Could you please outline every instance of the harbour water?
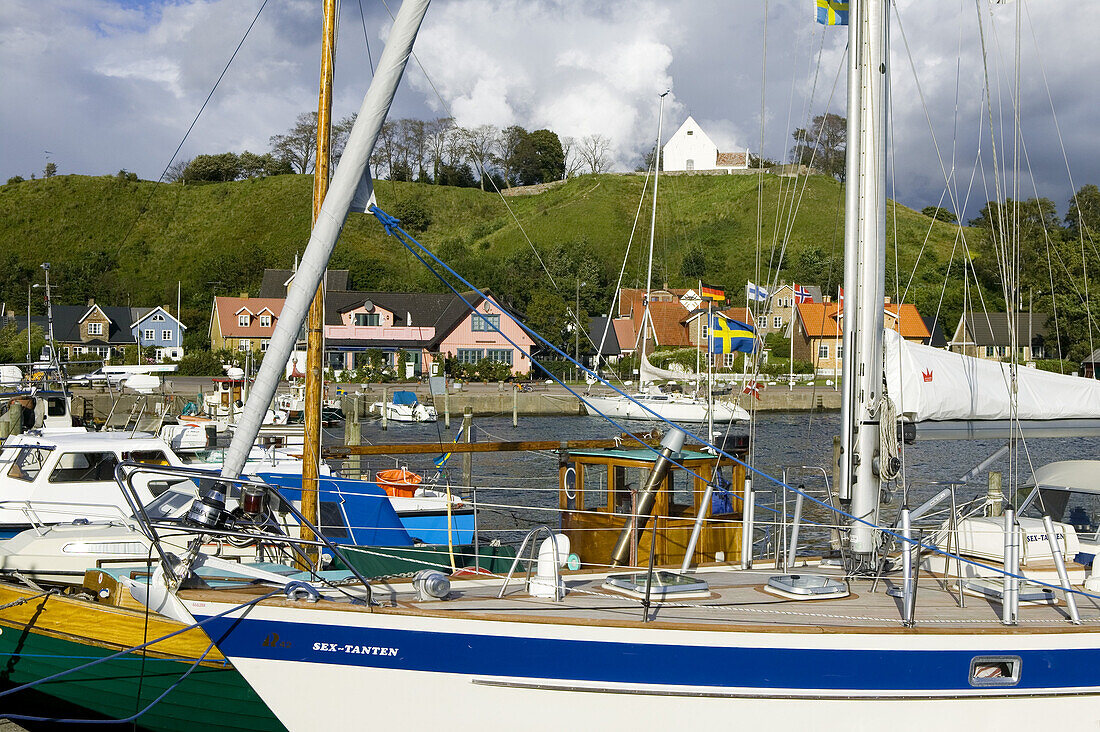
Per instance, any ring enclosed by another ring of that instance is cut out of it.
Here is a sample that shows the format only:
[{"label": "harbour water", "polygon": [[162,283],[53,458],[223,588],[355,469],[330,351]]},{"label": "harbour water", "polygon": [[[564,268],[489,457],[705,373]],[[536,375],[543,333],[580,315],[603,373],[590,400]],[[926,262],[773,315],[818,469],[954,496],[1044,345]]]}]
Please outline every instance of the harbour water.
[{"label": "harbour water", "polygon": [[[471,460],[472,485],[476,487],[482,538],[512,541],[535,524],[557,525],[558,456],[553,452],[529,453],[472,453]],[[824,498],[824,481],[811,471],[797,471],[797,466],[826,467],[832,462],[834,435],[838,434],[840,418],[837,412],[769,412],[758,414],[752,466],[762,474],[755,478],[759,504],[774,507],[757,513],[760,525],[773,524],[767,535],[774,534],[783,514],[783,491],[780,484],[763,476],[780,478],[787,467],[790,484]],[[902,446],[904,479],[909,488],[908,502],[913,508],[941,490],[943,482],[957,481],[1005,444],[996,440],[947,441],[922,441]],[[1056,460],[1100,458],[1100,438],[1046,438],[1020,441],[1015,468],[1007,455],[998,459],[969,484],[956,487],[956,500],[960,503],[985,494],[989,470],[1003,473],[1005,495],[1010,501],[1015,491],[1009,481],[1014,470],[1021,485],[1029,481],[1031,469]],[[474,419],[475,442],[608,438],[621,432],[599,417],[522,417],[514,428],[510,416],[493,416]],[[439,442],[441,454],[454,438],[461,420],[452,421],[452,430],[445,430],[442,422],[422,424],[391,423],[385,431],[377,420],[362,423],[363,444]],[[363,474],[403,465],[427,478],[437,473],[432,461],[439,455],[361,458]],[[441,480],[467,496],[469,490],[462,487],[462,455],[453,455],[442,471]],[[828,510],[808,502],[805,509],[806,520],[823,526],[836,523]],[[823,551],[827,532],[811,528],[803,533],[804,546]],[[888,494],[883,517],[888,523],[896,513],[901,496]],[[659,423],[625,422],[621,424],[636,433],[662,427]],[[339,430],[328,433],[328,441],[343,441]],[[787,516],[793,507],[794,496],[788,492]],[[730,431],[746,432],[744,425]]]}]

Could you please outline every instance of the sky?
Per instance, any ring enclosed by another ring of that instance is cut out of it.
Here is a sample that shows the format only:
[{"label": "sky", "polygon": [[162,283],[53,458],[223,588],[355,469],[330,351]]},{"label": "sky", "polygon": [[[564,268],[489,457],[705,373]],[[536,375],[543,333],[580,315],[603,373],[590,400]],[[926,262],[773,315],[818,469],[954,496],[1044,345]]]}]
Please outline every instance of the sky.
[{"label": "sky", "polygon": [[[453,116],[461,126],[517,124],[577,138],[599,133],[611,140],[615,170],[633,170],[657,135],[658,95],[669,88],[664,114],[665,141],[690,113],[724,152],[745,149],[782,162],[788,158],[792,131],[826,110],[844,115],[846,31],[815,24],[812,0],[436,0],[429,10],[390,118]],[[122,169],[156,180],[181,145],[177,160],[204,153],[268,151],[270,136],[287,131],[299,113],[316,109],[321,24],[318,0],[163,0],[3,0],[0,7],[0,177],[40,175],[49,161],[62,173],[112,174]],[[996,194],[993,156],[1005,171],[1000,188],[1021,198],[1048,196],[1063,214],[1073,189],[1100,181],[1100,137],[1093,132],[1100,85],[1099,3],[1064,0],[940,0],[897,0],[891,36],[891,166],[894,197],[915,208],[941,203],[949,178],[967,217]],[[398,1],[341,0],[334,117],[356,112],[372,75],[367,51],[377,60]],[[1014,136],[1012,121],[1018,114],[1020,134]],[[1017,159],[1021,176],[1010,175]]]}]

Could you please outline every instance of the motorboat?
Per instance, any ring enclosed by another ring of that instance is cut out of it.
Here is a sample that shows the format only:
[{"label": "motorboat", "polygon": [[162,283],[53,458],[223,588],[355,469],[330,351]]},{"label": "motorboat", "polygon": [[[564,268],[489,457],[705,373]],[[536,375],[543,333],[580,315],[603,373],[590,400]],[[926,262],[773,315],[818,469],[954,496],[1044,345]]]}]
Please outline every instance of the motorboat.
[{"label": "motorboat", "polygon": [[387,420],[406,423],[419,422],[435,422],[439,418],[434,406],[420,403],[415,392],[404,390],[394,391],[391,402],[375,402],[370,407],[371,413],[385,416]]}]

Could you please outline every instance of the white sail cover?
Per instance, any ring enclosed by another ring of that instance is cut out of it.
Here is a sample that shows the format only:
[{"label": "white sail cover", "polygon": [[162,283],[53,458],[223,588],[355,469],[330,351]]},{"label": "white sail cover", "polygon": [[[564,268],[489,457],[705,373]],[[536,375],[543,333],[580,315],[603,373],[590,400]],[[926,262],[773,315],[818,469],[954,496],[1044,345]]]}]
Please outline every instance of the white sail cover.
[{"label": "white sail cover", "polygon": [[[887,329],[885,342],[887,390],[899,414],[912,421],[975,420],[1002,420],[1011,418],[1010,364],[976,358],[906,341],[897,332]],[[1100,419],[1100,381],[1019,366],[1017,370],[1017,418],[1021,420]]]}]

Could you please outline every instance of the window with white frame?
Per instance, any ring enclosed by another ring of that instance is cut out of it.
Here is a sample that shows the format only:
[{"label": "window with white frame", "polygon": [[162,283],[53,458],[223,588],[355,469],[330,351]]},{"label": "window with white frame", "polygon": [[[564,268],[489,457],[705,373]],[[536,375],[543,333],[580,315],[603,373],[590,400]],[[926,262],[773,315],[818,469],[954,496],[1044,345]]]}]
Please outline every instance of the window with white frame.
[{"label": "window with white frame", "polygon": [[270,339],[263,339],[260,343],[260,348],[261,352],[265,352],[268,348],[270,343]]},{"label": "window with white frame", "polygon": [[380,313],[355,313],[355,326],[380,326]]},{"label": "window with white frame", "polygon": [[826,361],[829,357],[829,344],[823,343],[819,344],[818,351],[818,358]]},{"label": "window with white frame", "polygon": [[773,316],[773,328],[778,329],[782,327],[783,321],[781,316]]},{"label": "window with white frame", "polygon": [[843,357],[843,343],[837,343],[836,348],[836,356],[837,360],[841,360]]},{"label": "window with white frame", "polygon": [[730,353],[722,354],[724,361],[724,367],[731,368],[735,365],[735,361],[737,354],[733,352]]},{"label": "window with white frame", "polygon": [[248,312],[243,312],[238,315],[238,325],[241,327],[248,327],[250,323],[250,316]]},{"label": "window with white frame", "polygon": [[481,331],[494,331],[499,330],[500,315],[496,314],[484,314],[476,313],[472,322],[472,330],[476,332]]},{"label": "window with white frame", "polygon": [[259,315],[260,327],[266,328],[271,326],[272,320],[270,314]]},{"label": "window with white frame", "polygon": [[87,326],[87,331],[89,335],[103,335],[103,324],[99,322],[90,322]]},{"label": "window with white frame", "polygon": [[242,352],[249,351],[250,349],[250,341],[244,340],[238,341],[238,350]]},{"label": "window with white frame", "polygon": [[172,331],[168,329],[163,329],[161,338],[165,341],[171,341],[173,337]]},{"label": "window with white frame", "polygon": [[151,319],[154,322],[162,322],[164,321],[164,317],[163,315],[158,313],[158,314],[153,315]]},{"label": "window with white frame", "polygon": [[142,339],[147,342],[155,340],[155,329],[144,329],[142,333]]},{"label": "window with white frame", "polygon": [[456,350],[456,359],[459,363],[468,364],[477,364],[482,358],[483,351],[480,349],[460,349],[462,348]]},{"label": "window with white frame", "polygon": [[489,349],[487,352],[487,358],[494,363],[500,363],[510,365],[513,363],[513,353],[512,349]]}]

